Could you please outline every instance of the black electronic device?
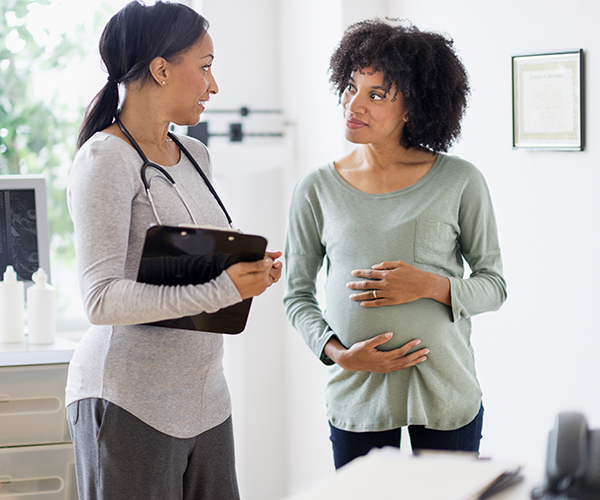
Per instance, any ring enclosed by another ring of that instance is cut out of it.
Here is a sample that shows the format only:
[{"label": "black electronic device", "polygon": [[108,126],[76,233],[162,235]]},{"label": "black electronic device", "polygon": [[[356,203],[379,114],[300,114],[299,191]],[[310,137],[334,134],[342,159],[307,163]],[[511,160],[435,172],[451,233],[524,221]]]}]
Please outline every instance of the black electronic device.
[{"label": "black electronic device", "polygon": [[585,418],[581,413],[573,412],[565,412],[558,415],[554,427],[549,434],[548,442],[545,480],[543,486],[532,491],[531,498],[541,500],[600,500],[600,430],[590,430]]}]

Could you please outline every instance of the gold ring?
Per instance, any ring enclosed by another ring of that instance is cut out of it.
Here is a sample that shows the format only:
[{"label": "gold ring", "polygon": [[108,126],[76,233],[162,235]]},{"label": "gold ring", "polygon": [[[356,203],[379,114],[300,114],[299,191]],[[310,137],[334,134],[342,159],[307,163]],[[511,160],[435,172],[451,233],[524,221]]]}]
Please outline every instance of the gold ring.
[{"label": "gold ring", "polygon": [[375,290],[373,290],[373,293],[374,299],[377,299],[377,291]]}]

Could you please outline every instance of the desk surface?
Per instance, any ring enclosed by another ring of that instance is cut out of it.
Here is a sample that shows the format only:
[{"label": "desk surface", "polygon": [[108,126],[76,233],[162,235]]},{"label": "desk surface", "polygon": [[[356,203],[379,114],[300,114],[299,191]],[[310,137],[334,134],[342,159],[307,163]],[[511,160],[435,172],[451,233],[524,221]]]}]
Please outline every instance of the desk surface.
[{"label": "desk surface", "polygon": [[[390,500],[402,497],[414,500],[474,500],[502,472],[513,469],[513,465],[497,463],[493,461],[465,459],[450,455],[426,458],[408,456],[398,452],[386,449],[373,451],[368,456],[357,459],[306,491],[287,497],[287,500],[363,500],[367,498],[376,498],[380,500]],[[541,480],[539,472],[525,467],[521,470],[524,480],[491,497],[490,500],[529,500],[531,491],[535,487],[540,485]]]},{"label": "desk surface", "polygon": [[55,342],[51,344],[30,344],[27,342],[20,343],[0,344],[0,367],[9,366],[34,365],[45,364],[69,363],[73,354],[77,343],[74,341],[57,336]]}]

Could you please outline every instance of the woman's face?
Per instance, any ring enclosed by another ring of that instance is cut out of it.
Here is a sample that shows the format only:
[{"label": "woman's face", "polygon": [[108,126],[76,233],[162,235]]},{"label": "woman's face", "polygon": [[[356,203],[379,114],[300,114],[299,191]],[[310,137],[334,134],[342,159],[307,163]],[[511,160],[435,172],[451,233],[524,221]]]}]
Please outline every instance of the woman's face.
[{"label": "woman's face", "polygon": [[219,91],[216,81],[212,74],[211,68],[214,57],[213,41],[207,32],[198,43],[194,44],[176,63],[170,64],[170,71],[168,84],[170,107],[173,112],[173,123],[184,126],[193,126],[197,124],[211,94],[215,94]]},{"label": "woman's face", "polygon": [[353,143],[364,144],[383,145],[389,143],[395,146],[399,145],[405,123],[406,111],[401,93],[393,86],[387,91],[384,81],[384,76],[382,72],[375,72],[370,68],[363,68],[352,73],[349,83],[342,95],[341,103],[343,107],[346,127],[345,132],[346,139]]}]

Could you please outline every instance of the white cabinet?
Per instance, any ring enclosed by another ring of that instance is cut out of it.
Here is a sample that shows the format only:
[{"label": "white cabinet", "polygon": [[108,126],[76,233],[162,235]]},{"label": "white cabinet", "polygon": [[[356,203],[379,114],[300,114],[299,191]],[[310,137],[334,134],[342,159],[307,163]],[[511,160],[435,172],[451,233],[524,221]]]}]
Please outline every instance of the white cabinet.
[{"label": "white cabinet", "polygon": [[63,444],[36,446],[27,446],[11,448],[0,448],[0,499],[30,500],[77,500],[76,483],[72,443]]},{"label": "white cabinet", "polygon": [[70,442],[70,438],[65,415],[65,409],[64,396],[68,364],[54,364],[50,365],[0,367],[0,447],[61,443]]},{"label": "white cabinet", "polygon": [[36,349],[31,355],[26,344],[19,352],[18,345],[0,345],[0,499],[39,500],[77,500],[77,496],[73,452],[65,414],[65,388],[68,364],[72,351],[67,348],[58,353],[56,346],[49,347],[46,355],[42,349]]}]

